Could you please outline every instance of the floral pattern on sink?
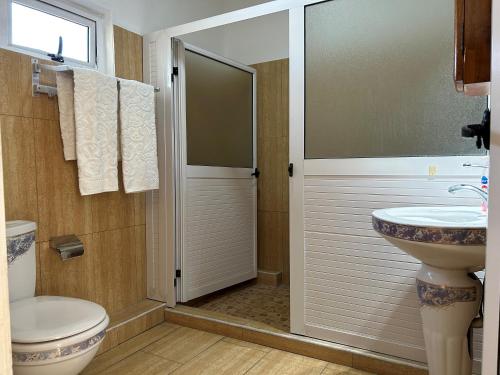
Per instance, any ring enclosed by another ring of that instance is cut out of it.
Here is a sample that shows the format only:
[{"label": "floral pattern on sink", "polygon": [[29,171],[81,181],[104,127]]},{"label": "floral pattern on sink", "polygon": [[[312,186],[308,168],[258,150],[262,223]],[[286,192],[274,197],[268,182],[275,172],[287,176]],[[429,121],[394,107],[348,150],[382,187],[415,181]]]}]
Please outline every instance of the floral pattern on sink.
[{"label": "floral pattern on sink", "polygon": [[480,228],[441,228],[417,226],[394,223],[382,220],[372,216],[372,222],[374,230],[386,236],[411,241],[431,243],[451,245],[486,245],[486,229]]},{"label": "floral pattern on sink", "polygon": [[460,287],[436,285],[417,279],[417,293],[421,305],[426,306],[441,307],[448,306],[454,303],[461,302],[473,302],[477,300],[478,291],[476,287]]}]

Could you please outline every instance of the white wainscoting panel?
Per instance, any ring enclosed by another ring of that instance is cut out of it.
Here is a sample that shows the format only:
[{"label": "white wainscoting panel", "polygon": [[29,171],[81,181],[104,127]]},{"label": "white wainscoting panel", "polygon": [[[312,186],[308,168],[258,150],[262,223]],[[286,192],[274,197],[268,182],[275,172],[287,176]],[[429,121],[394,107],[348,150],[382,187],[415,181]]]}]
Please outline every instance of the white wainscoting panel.
[{"label": "white wainscoting panel", "polygon": [[[479,184],[479,177],[438,177],[434,178],[418,177],[345,176],[305,176],[304,184],[305,256],[305,323],[306,335],[412,360],[426,362],[425,350],[415,286],[415,276],[420,266],[419,262],[386,241],[372,229],[371,214],[374,209],[406,206],[441,205],[480,205],[480,201],[470,193],[462,192],[454,196],[447,192],[448,186],[459,183]],[[480,332],[476,332],[474,341],[476,357],[480,356]]]},{"label": "white wainscoting panel", "polygon": [[184,246],[182,270],[182,298],[184,302],[215,291],[256,277],[256,245],[255,241],[256,221],[256,212],[255,208],[256,192],[254,179],[187,178],[185,208]]}]

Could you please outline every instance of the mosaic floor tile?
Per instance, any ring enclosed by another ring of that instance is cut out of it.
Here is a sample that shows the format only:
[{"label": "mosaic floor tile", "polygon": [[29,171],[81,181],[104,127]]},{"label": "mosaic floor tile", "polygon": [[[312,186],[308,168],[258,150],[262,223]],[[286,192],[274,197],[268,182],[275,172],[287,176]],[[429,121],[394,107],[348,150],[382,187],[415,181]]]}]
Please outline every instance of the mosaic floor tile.
[{"label": "mosaic floor tile", "polygon": [[195,302],[189,305],[211,311],[222,313],[240,318],[248,319],[263,323],[288,333],[290,329],[290,293],[288,285],[282,285],[277,287],[258,284],[247,284],[238,286],[199,299]]}]

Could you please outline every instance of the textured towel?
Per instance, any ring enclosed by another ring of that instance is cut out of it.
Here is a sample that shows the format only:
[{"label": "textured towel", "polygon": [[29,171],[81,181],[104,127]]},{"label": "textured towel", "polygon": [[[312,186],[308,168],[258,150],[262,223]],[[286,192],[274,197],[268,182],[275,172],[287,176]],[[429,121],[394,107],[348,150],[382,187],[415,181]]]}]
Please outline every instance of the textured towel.
[{"label": "textured towel", "polygon": [[60,123],[61,135],[63,143],[64,156],[65,160],[76,160],[76,143],[75,124],[74,101],[74,81],[72,72],[56,72],[56,79],[58,94],[58,100]]},{"label": "textured towel", "polygon": [[136,81],[120,80],[119,101],[121,152],[123,176],[125,192],[129,193],[159,189],[159,179],[157,155],[154,96],[154,87]]},{"label": "textured towel", "polygon": [[108,76],[94,70],[73,68],[74,80],[74,101],[76,144],[76,152],[78,167],[80,194],[86,195],[118,190],[117,155],[118,92],[116,78]]}]

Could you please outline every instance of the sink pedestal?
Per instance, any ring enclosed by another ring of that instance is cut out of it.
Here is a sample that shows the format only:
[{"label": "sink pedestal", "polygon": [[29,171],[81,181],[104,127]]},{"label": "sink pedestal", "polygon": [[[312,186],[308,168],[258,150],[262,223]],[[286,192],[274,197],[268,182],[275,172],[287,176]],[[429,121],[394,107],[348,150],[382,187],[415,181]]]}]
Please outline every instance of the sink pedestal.
[{"label": "sink pedestal", "polygon": [[430,375],[472,375],[472,362],[469,353],[469,345],[467,335],[472,321],[478,314],[482,297],[482,285],[480,281],[469,276],[466,270],[447,270],[423,264],[417,275],[417,292],[421,307],[420,311],[423,323],[423,329]]}]

